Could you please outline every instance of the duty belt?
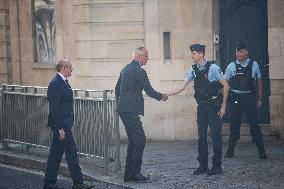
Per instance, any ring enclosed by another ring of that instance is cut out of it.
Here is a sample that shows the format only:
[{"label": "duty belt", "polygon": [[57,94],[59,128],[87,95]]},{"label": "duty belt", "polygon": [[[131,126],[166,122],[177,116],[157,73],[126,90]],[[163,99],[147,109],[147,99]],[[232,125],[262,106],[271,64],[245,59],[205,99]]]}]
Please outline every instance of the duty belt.
[{"label": "duty belt", "polygon": [[196,98],[197,103],[207,103],[208,104],[212,102],[211,100],[214,100],[218,98],[218,96],[213,96],[210,98],[207,99],[209,100],[202,100],[197,98],[197,100]]}]

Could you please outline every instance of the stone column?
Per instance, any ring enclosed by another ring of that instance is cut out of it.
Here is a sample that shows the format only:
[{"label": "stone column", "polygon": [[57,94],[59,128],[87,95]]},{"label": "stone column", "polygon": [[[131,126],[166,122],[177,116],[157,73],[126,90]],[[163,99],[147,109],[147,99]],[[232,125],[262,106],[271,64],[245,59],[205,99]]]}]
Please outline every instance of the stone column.
[{"label": "stone column", "polygon": [[270,101],[270,124],[272,128],[280,133],[281,138],[284,138],[284,88],[283,90],[284,82],[284,49],[284,24],[283,19],[284,13],[283,8],[284,10],[284,5],[283,1],[279,0],[268,0],[268,39],[269,61],[269,67],[270,83],[271,87],[270,88],[271,92]]}]

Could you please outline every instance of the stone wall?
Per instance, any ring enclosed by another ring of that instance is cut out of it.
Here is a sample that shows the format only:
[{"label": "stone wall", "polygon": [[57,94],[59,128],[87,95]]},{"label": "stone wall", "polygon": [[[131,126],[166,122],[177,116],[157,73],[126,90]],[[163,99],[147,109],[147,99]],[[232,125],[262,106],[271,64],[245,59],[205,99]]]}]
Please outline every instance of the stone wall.
[{"label": "stone wall", "polygon": [[46,86],[55,73],[55,63],[49,65],[43,64],[38,64],[38,62],[35,62],[34,53],[34,49],[32,17],[32,7],[31,0],[9,0],[10,24],[11,48],[11,61],[10,66],[12,71],[10,83],[15,84],[27,85]]},{"label": "stone wall", "polygon": [[284,14],[284,4],[282,0],[268,0],[268,31],[269,65],[271,87],[270,106],[270,111],[271,125],[275,130],[280,131],[281,137],[284,138],[284,18],[283,20]]},{"label": "stone wall", "polygon": [[[188,46],[192,43],[204,43],[207,47],[207,58],[212,59],[212,19],[207,19],[212,17],[212,2],[205,0],[179,0],[175,1],[167,0],[62,0],[56,2],[56,17],[57,57],[67,56],[73,61],[74,70],[70,79],[73,88],[114,89],[121,68],[132,60],[132,50],[139,46],[145,46],[149,51],[150,60],[145,68],[154,88],[163,93],[179,85],[185,77],[186,73],[192,62],[188,52]],[[34,61],[34,45],[33,41],[31,0],[10,0],[9,10],[12,14],[10,16],[11,32],[11,58],[12,78],[11,83],[16,84],[46,86],[55,73],[54,64],[40,64]],[[145,95],[145,115],[142,119],[148,139],[161,140],[192,140],[196,139],[196,104],[193,98],[192,84],[182,94],[172,97],[165,103],[155,101]],[[169,63],[165,63],[163,56],[163,32],[171,32],[171,58]],[[122,138],[127,138],[121,123]]]},{"label": "stone wall", "polygon": [[[214,57],[213,34],[218,33],[218,24],[213,15],[218,15],[216,11],[218,0],[88,0],[61,0],[56,2],[56,23],[57,57],[69,57],[72,61],[74,69],[70,81],[73,88],[113,89],[122,67],[132,60],[132,50],[139,46],[145,46],[149,52],[149,62],[145,67],[153,87],[159,91],[166,92],[174,88],[183,81],[192,63],[188,48],[191,43],[202,43],[206,45],[206,56],[209,60]],[[46,86],[55,73],[55,64],[42,64],[34,61],[34,51],[31,0],[0,0],[0,81],[16,84]],[[193,140],[197,139],[196,114],[196,105],[193,95],[192,83],[185,91],[178,95],[169,98],[168,102],[159,102],[145,96],[145,116],[141,117],[148,140]],[[284,93],[283,89],[284,83],[284,65],[283,61],[284,51],[284,32],[283,13],[284,7],[282,0],[268,0],[269,40],[269,55],[271,86],[270,106],[271,110],[271,124],[274,129],[284,134]],[[164,60],[163,32],[170,32],[171,52],[171,59]],[[127,138],[121,122],[122,139]]]},{"label": "stone wall", "polygon": [[73,37],[74,53],[73,62],[75,62],[74,85],[84,88],[107,89],[113,89],[119,73],[123,66],[127,64],[132,58],[132,51],[139,46],[144,46],[144,25],[143,0],[109,0],[103,1],[97,0],[91,1],[81,0],[79,1],[73,1],[72,10],[73,8]]},{"label": "stone wall", "polygon": [[[212,39],[212,19],[207,19],[212,17],[212,5],[211,1],[203,0],[190,0],[192,1],[178,0],[174,1],[170,0],[144,0],[144,9],[145,45],[149,51],[149,56],[150,60],[146,67],[149,77],[154,87],[162,92],[166,92],[173,89],[183,81],[189,68],[191,67],[192,61],[189,52],[189,45],[193,43],[202,43],[207,46],[206,53],[207,59],[212,59],[213,54]],[[194,140],[197,138],[196,115],[196,104],[193,95],[193,88],[191,83],[185,91],[175,96],[170,97],[167,102],[157,102],[147,97],[145,103],[145,117],[142,118],[146,134],[148,139],[163,140]],[[170,32],[171,52],[171,59],[164,61],[163,32]],[[206,6],[206,9],[201,8]]]},{"label": "stone wall", "polygon": [[[9,34],[10,34],[9,15],[9,1],[5,0],[0,0],[0,84],[4,83],[8,83],[9,79],[9,74],[11,70],[10,70],[8,66],[9,66],[8,62],[10,61],[10,38]],[[0,87],[1,89],[1,85]]]}]

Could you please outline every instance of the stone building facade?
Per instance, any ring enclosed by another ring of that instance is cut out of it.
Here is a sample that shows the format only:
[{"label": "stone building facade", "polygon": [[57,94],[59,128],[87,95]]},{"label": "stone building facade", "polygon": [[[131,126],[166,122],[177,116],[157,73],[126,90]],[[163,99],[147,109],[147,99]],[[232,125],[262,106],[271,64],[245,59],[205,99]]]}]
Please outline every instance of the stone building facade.
[{"label": "stone building facade", "polygon": [[[67,57],[71,59],[74,67],[73,75],[70,79],[73,88],[106,89],[113,89],[119,74],[120,69],[132,60],[132,51],[139,46],[144,46],[148,49],[150,60],[145,68],[154,88],[162,92],[166,92],[172,89],[185,78],[187,70],[191,67],[192,63],[189,53],[188,46],[193,43],[201,43],[206,45],[206,58],[222,61],[221,55],[224,50],[218,40],[222,40],[221,25],[222,16],[221,12],[223,0],[42,0],[43,4],[54,3],[55,21],[55,51],[57,57]],[[44,7],[39,0],[0,0],[0,83],[43,86],[47,86],[49,81],[55,73],[55,62],[42,62],[38,59],[35,44],[36,36],[34,28],[35,16],[35,2],[40,7]],[[267,41],[266,47],[268,51],[267,60],[263,65],[269,66],[267,80],[269,84],[265,90],[270,91],[267,96],[268,122],[260,125],[270,128],[284,137],[284,19],[284,2],[280,0],[254,0],[264,4],[267,27],[267,35],[262,39]],[[183,93],[169,98],[168,102],[156,102],[145,95],[145,115],[142,119],[147,137],[154,140],[193,140],[197,139],[196,116],[196,105],[191,84]],[[45,6],[45,9],[49,15],[50,6]],[[120,129],[124,138],[125,136],[124,129]],[[241,0],[245,5],[249,0]],[[230,0],[233,4],[235,0]]]}]

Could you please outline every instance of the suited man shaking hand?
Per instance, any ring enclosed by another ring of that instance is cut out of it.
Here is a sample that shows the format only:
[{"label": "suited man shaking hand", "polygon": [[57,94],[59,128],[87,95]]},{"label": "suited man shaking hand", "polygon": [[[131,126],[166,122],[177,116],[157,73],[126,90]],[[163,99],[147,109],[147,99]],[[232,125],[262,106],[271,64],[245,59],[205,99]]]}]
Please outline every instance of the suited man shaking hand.
[{"label": "suited man shaking hand", "polygon": [[64,152],[65,152],[67,162],[71,177],[73,181],[73,185],[72,189],[89,189],[94,187],[83,184],[83,176],[78,162],[76,145],[71,130],[74,121],[73,106],[73,92],[68,82],[67,78],[70,77],[73,70],[70,60],[66,59],[59,59],[56,64],[57,73],[53,79],[50,82],[48,87],[47,96],[49,104],[49,109],[48,122],[47,126],[51,128],[53,132],[53,137],[48,158],[45,176],[43,189],[57,189],[56,182],[57,178],[61,160]]},{"label": "suited man shaking hand", "polygon": [[115,91],[116,98],[118,103],[117,108],[120,117],[125,127],[128,138],[128,144],[126,162],[124,180],[126,182],[136,181],[139,182],[144,182],[149,179],[141,174],[142,157],[146,141],[146,137],[143,128],[139,115],[144,115],[144,100],[142,92],[144,90],[148,96],[157,100],[161,100],[166,101],[168,97],[167,95],[159,93],[153,89],[149,81],[146,71],[141,67],[146,64],[148,60],[148,53],[147,49],[143,47],[139,47],[133,52],[134,59],[127,65],[121,70],[119,78],[116,84]]}]

